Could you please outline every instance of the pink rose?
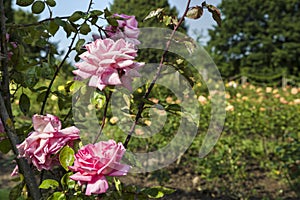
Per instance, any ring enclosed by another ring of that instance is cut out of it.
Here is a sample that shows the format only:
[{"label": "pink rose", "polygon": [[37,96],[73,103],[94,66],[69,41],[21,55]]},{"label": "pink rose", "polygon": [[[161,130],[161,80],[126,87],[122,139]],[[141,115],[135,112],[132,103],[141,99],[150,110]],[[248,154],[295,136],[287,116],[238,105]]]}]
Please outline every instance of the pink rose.
[{"label": "pink rose", "polygon": [[134,62],[134,60],[137,55],[137,51],[132,43],[126,42],[123,38],[116,41],[107,38],[103,40],[102,39],[98,39],[95,41],[86,45],[87,51],[80,55],[80,57],[83,61],[83,62],[75,64],[78,69],[73,71],[73,73],[83,79],[89,78],[89,86],[96,87],[102,90],[108,85],[121,85],[125,87],[130,90],[132,89],[131,86],[132,78],[139,76],[137,69],[145,64],[142,63]]},{"label": "pink rose", "polygon": [[54,166],[59,164],[58,157],[57,153],[66,145],[72,145],[74,140],[79,139],[79,129],[73,126],[61,130],[61,123],[58,117],[48,114],[46,116],[38,115],[34,115],[32,119],[33,123],[34,131],[28,134],[28,136],[21,144],[17,145],[19,152],[19,157],[25,157],[32,163],[36,166],[38,170],[46,169],[47,170],[51,169]]},{"label": "pink rose", "polygon": [[117,40],[122,38],[129,42],[134,44],[135,45],[141,44],[138,38],[140,32],[138,27],[138,23],[134,16],[130,16],[123,14],[115,14],[113,15],[114,17],[123,18],[117,20],[118,24],[118,26],[112,26],[110,25],[105,28],[106,32],[109,38],[114,39],[112,40]]},{"label": "pink rose", "polygon": [[116,143],[113,139],[108,141],[102,141],[95,144],[89,144],[81,148],[75,155],[75,159],[74,166],[69,167],[70,171],[77,172],[70,177],[71,179],[77,181],[81,185],[87,183],[86,191],[85,194],[87,195],[105,193],[108,188],[108,183],[105,176],[121,176],[126,175],[130,168],[130,165],[121,164],[120,162],[124,153],[125,153],[125,149],[121,143]]}]

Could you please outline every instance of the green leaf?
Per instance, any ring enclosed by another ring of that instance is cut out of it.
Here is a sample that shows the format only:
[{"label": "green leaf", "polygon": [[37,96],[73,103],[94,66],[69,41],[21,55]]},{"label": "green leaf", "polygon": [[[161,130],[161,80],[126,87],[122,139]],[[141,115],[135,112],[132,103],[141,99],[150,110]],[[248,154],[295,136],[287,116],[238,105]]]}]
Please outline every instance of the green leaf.
[{"label": "green leaf", "polygon": [[171,24],[172,22],[172,17],[170,16],[165,15],[164,17],[163,15],[163,23],[167,26]]},{"label": "green leaf", "polygon": [[118,26],[118,24],[117,20],[113,17],[109,17],[108,19],[107,17],[107,22],[112,26]]},{"label": "green leaf", "polygon": [[70,176],[74,173],[70,172],[68,173],[66,173],[61,179],[61,185],[65,188],[70,189],[74,189],[76,184],[76,182],[74,180],[70,179]]},{"label": "green leaf", "polygon": [[21,111],[22,111],[24,115],[27,115],[29,111],[30,107],[30,100],[28,96],[26,94],[22,93],[20,97],[19,103],[19,107]]},{"label": "green leaf", "polygon": [[159,8],[157,9],[152,11],[142,20],[145,21],[149,19],[157,16],[161,14],[164,8]]},{"label": "green leaf", "polygon": [[52,7],[56,6],[56,4],[55,0],[47,0],[46,3],[48,6]]},{"label": "green leaf", "polygon": [[74,22],[84,17],[84,13],[81,11],[77,11],[73,13],[68,19],[70,22]]},{"label": "green leaf", "polygon": [[103,11],[99,10],[93,10],[90,12],[92,16],[99,16],[103,14]]},{"label": "green leaf", "polygon": [[60,152],[59,156],[59,160],[63,168],[67,171],[69,170],[68,167],[69,165],[70,167],[73,163],[75,158],[74,157],[74,150],[68,146],[65,146]]},{"label": "green leaf", "polygon": [[25,184],[26,183],[22,182],[21,183],[12,188],[9,194],[9,199],[11,200],[15,200],[21,197],[22,197],[22,190]]},{"label": "green leaf", "polygon": [[59,185],[58,181],[51,179],[46,179],[40,184],[39,188],[44,189],[51,189],[49,188],[53,189],[56,189]]},{"label": "green leaf", "polygon": [[11,149],[11,145],[9,139],[5,139],[1,141],[0,144],[0,151],[4,154],[8,153],[12,148]]},{"label": "green leaf", "polygon": [[66,200],[67,199],[64,193],[60,192],[55,192],[46,200]]},{"label": "green leaf", "polygon": [[40,93],[39,94],[37,97],[36,101],[39,102],[43,102],[47,93],[47,91],[44,91]]},{"label": "green leaf", "polygon": [[106,18],[112,16],[112,14],[107,7],[106,9],[105,7],[104,12],[104,17]]},{"label": "green leaf", "polygon": [[171,194],[176,191],[175,190],[168,188],[160,186],[155,186],[153,187],[144,189],[143,188],[141,192],[148,195],[149,198],[161,198],[165,195],[167,194]]},{"label": "green leaf", "polygon": [[75,49],[78,53],[79,52],[83,46],[85,42],[85,40],[83,39],[79,39],[76,44]]},{"label": "green leaf", "polygon": [[114,177],[114,182],[116,189],[117,190],[119,195],[121,196],[122,194],[122,184],[120,180]]},{"label": "green leaf", "polygon": [[55,19],[54,17],[54,22],[58,25],[64,27],[66,24],[67,23],[58,17],[56,17]]},{"label": "green leaf", "polygon": [[70,36],[72,32],[77,32],[76,28],[69,23],[67,21],[63,27],[65,32],[66,32],[68,38]]},{"label": "green leaf", "polygon": [[32,5],[31,4],[35,1],[33,0],[17,0],[16,3],[17,5],[25,7],[26,6]]},{"label": "green leaf", "polygon": [[32,9],[32,13],[36,14],[40,14],[45,8],[45,3],[42,1],[36,1],[32,4],[31,11]]},{"label": "green leaf", "polygon": [[91,29],[87,23],[83,23],[80,28],[79,30],[81,34],[87,35],[91,30]]},{"label": "green leaf", "polygon": [[59,27],[55,21],[51,21],[49,24],[49,32],[53,37],[55,35],[59,28]]}]

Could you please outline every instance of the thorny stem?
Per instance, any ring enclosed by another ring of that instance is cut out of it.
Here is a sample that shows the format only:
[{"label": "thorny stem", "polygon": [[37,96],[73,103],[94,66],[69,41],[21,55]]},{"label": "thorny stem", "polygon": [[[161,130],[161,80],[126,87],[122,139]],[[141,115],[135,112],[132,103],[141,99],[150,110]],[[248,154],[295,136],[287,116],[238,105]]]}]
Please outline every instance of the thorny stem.
[{"label": "thorny stem", "polygon": [[[12,109],[10,99],[10,91],[9,82],[10,84],[8,65],[7,49],[6,28],[6,23],[5,25],[6,20],[4,7],[3,0],[0,0],[0,18],[1,50],[0,54],[1,62],[1,68],[2,72],[1,77],[0,100],[0,119],[4,126],[6,135],[8,136],[13,151],[16,156],[20,154],[16,146],[19,142],[18,136],[17,136],[13,121]],[[41,193],[39,192],[37,183],[36,183],[34,175],[26,159],[22,158],[16,159],[20,171],[24,176],[26,185],[28,189],[30,195],[32,199],[37,200],[41,199]]]},{"label": "thorny stem", "polygon": [[106,122],[107,112],[109,104],[112,94],[112,93],[110,90],[108,95],[106,95],[106,100],[105,107],[103,113],[102,123],[100,128],[95,139],[94,140],[93,144],[95,144],[101,135]]},{"label": "thorny stem", "polygon": [[[158,67],[155,75],[150,85],[144,95],[143,98],[144,99],[148,98],[149,95],[161,73],[162,68],[163,66],[163,62],[170,46],[172,40],[176,32],[183,22],[186,15],[189,9],[189,7],[191,0],[188,0],[185,10],[185,11],[178,23],[173,30],[169,39],[166,44],[165,49],[163,53]],[[144,108],[145,102],[142,101],[139,105],[138,107],[138,111],[136,115],[135,120],[132,125],[130,130],[126,138],[124,144],[124,146],[126,149],[129,142],[137,124],[139,119],[140,119]]]},{"label": "thorny stem", "polygon": [[[66,54],[58,67],[57,67],[53,77],[47,89],[46,93],[42,106],[40,113],[41,115],[44,114],[44,110],[47,102],[47,100],[50,94],[51,90],[51,89],[56,78],[60,70],[72,51],[72,48],[75,42],[76,38],[78,34],[78,31],[77,31],[72,39],[71,43]],[[90,0],[89,5],[87,10],[87,14],[89,12],[93,3],[93,0]],[[83,22],[85,23],[87,20],[87,19]]]}]

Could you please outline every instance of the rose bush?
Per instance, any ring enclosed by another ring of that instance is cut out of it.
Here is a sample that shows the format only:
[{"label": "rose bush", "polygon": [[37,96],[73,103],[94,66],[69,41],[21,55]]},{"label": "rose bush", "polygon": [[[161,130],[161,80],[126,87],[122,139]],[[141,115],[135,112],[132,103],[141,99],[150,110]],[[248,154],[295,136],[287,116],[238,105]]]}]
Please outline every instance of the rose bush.
[{"label": "rose bush", "polygon": [[133,44],[121,39],[114,41],[108,38],[103,40],[99,39],[85,46],[87,51],[80,55],[80,57],[84,62],[77,63],[76,66],[78,69],[72,72],[83,79],[89,79],[89,86],[98,88],[102,90],[109,85],[122,85],[131,91],[131,87],[132,77],[139,77],[138,69],[144,65],[143,63],[135,62],[134,60],[137,55],[137,50],[135,49]]},{"label": "rose bush", "polygon": [[77,172],[69,178],[78,181],[79,185],[87,183],[86,191],[85,194],[87,195],[105,193],[108,188],[108,183],[105,176],[121,176],[126,175],[130,168],[130,165],[121,164],[120,162],[124,153],[125,153],[125,149],[121,143],[116,143],[113,139],[108,141],[101,141],[95,144],[89,144],[81,148],[75,155],[75,159],[74,166],[70,166],[69,169],[74,172]]},{"label": "rose bush", "polygon": [[29,133],[28,137],[20,144],[16,146],[19,151],[19,157],[25,157],[31,163],[39,170],[45,169],[46,170],[52,169],[54,166],[59,165],[58,156],[58,152],[66,145],[72,146],[74,140],[79,139],[79,129],[73,126],[61,130],[61,123],[58,117],[48,114],[46,116],[38,115],[34,115],[32,119],[33,123],[34,131]]}]

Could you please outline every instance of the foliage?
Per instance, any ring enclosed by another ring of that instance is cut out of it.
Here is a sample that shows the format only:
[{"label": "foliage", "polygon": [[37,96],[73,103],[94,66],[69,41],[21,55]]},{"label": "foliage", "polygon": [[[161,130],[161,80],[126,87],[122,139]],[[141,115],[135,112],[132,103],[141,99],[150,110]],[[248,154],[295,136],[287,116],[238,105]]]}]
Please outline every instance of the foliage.
[{"label": "foliage", "polygon": [[208,48],[221,72],[222,75],[226,77],[233,76],[242,72],[243,68],[251,68],[248,73],[256,75],[259,74],[264,74],[266,77],[274,72],[274,70],[285,69],[288,74],[299,76],[299,65],[298,56],[300,47],[298,42],[300,37],[299,32],[299,11],[300,5],[298,0],[288,0],[290,1],[280,0],[271,2],[255,0],[248,1],[228,0],[223,0],[219,6],[222,11],[224,19],[221,27],[216,27],[209,32],[211,39],[208,43]]}]

